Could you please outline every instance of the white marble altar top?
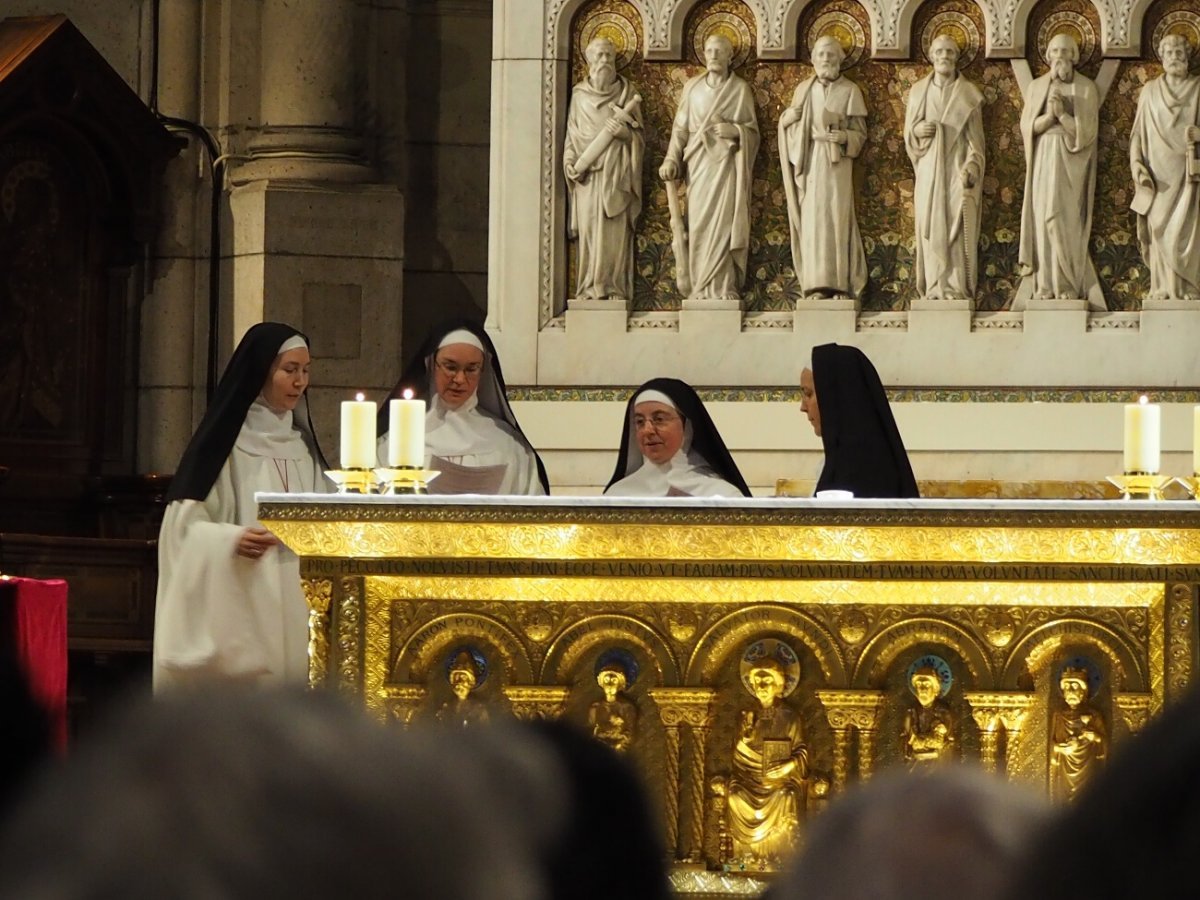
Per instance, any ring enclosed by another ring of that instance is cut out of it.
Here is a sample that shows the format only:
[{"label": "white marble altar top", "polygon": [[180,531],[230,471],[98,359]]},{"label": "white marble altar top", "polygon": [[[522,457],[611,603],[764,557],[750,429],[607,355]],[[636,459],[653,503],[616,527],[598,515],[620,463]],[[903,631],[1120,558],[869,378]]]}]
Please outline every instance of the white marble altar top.
[{"label": "white marble altar top", "polygon": [[687,497],[647,498],[592,496],[513,496],[465,495],[412,496],[311,493],[259,493],[255,495],[258,503],[345,505],[406,505],[435,507],[454,506],[496,507],[505,506],[560,508],[594,508],[719,509],[723,508],[778,509],[896,510],[1028,511],[1033,512],[1060,511],[1126,512],[1143,511],[1200,513],[1200,503],[1188,500],[1117,500],[935,499],[872,499],[830,500],[810,498],[695,498]]}]

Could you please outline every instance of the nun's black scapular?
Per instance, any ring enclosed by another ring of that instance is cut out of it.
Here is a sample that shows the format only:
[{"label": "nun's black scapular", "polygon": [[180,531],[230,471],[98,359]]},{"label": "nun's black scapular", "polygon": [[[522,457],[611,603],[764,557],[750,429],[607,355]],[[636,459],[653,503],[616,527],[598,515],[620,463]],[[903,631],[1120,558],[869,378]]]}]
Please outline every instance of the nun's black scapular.
[{"label": "nun's black scapular", "polygon": [[532,454],[536,462],[537,476],[544,493],[549,494],[549,482],[543,462],[525,435],[507,399],[507,391],[495,346],[482,326],[470,319],[457,319],[447,321],[432,329],[416,355],[405,368],[400,378],[379,409],[377,432],[381,439],[390,429],[388,400],[401,398],[406,390],[411,390],[415,399],[425,400],[433,410],[435,396],[434,379],[435,356],[444,339],[454,331],[465,330],[477,338],[484,350],[484,367],[481,373],[476,391],[479,409],[488,415],[506,424],[514,433],[515,438]]},{"label": "nun's black scapular", "polygon": [[627,405],[617,464],[605,490],[606,494],[617,483],[630,476],[647,464],[639,447],[633,424],[634,408],[640,395],[648,391],[656,391],[669,397],[686,424],[690,438],[690,445],[686,441],[681,451],[694,469],[704,468],[712,471],[710,477],[728,482],[744,496],[751,496],[745,481],[724,442],[695,390],[685,382],[675,378],[654,378],[640,386],[634,393]]},{"label": "nun's black scapular", "polygon": [[[203,501],[208,495],[237,440],[250,407],[262,390],[282,344],[295,335],[309,343],[305,335],[290,325],[274,322],[265,322],[253,325],[242,338],[224,371],[208,408],[187,447],[170,485],[166,498],[168,502],[187,499]],[[305,397],[296,411],[294,422],[322,468],[328,468],[317,441]]]},{"label": "nun's black scapular", "polygon": [[824,466],[817,484],[817,491],[833,489],[846,490],[861,498],[911,498],[920,496],[904,444],[893,416],[879,375],[869,359],[859,348],[831,343],[814,347],[812,354],[812,369],[825,454]]}]

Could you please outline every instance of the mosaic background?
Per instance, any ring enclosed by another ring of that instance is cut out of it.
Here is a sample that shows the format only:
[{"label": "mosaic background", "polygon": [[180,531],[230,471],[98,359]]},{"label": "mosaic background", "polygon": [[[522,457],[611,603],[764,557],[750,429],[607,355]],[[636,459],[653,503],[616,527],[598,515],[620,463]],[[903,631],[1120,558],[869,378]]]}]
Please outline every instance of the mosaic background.
[{"label": "mosaic background", "polygon": [[[870,28],[867,13],[855,0],[817,0],[803,11],[798,27],[800,61],[758,61],[753,13],[738,0],[709,0],[692,11],[685,26],[685,62],[647,62],[639,47],[626,49],[622,71],[642,93],[647,145],[643,173],[643,211],[637,229],[634,311],[662,311],[680,309],[681,298],[676,290],[667,199],[657,172],[663,160],[678,99],[686,80],[702,71],[694,47],[697,35],[716,23],[750,38],[735,62],[735,72],[753,87],[762,139],[754,170],[749,268],[744,293],[748,312],[792,310],[799,293],[791,262],[786,208],[778,157],[776,125],[797,84],[812,73],[806,58],[812,35],[829,28],[863,34],[864,57],[844,70],[862,88],[868,107],[869,140],[855,167],[858,218],[871,278],[861,307],[866,311],[907,310],[913,298],[913,172],[903,146],[904,106],[912,85],[929,71],[927,60],[879,61],[868,59]],[[961,70],[985,95],[983,112],[988,154],[980,245],[980,286],[975,306],[980,311],[1007,310],[1014,295],[1025,163],[1019,128],[1021,93],[1010,62],[983,57],[984,21],[973,0],[936,0],[922,5],[914,18],[912,47],[921,49],[930,33],[948,25],[962,35],[978,35],[979,50]],[[1144,18],[1145,60],[1124,60],[1100,111],[1099,164],[1091,249],[1110,310],[1138,310],[1150,282],[1136,243],[1127,143],[1141,86],[1162,73],[1150,41],[1163,18],[1196,17],[1195,0],[1159,0]],[[1085,38],[1080,70],[1094,79],[1100,67],[1099,18],[1089,0],[1043,0],[1030,16],[1026,46],[1035,77],[1047,69],[1040,53],[1049,35],[1065,27]],[[641,23],[636,9],[624,0],[598,0],[579,9],[573,26],[572,83],[587,76],[581,46],[597,32],[640,42]],[[568,285],[574,286],[574,244],[570,244]]]}]

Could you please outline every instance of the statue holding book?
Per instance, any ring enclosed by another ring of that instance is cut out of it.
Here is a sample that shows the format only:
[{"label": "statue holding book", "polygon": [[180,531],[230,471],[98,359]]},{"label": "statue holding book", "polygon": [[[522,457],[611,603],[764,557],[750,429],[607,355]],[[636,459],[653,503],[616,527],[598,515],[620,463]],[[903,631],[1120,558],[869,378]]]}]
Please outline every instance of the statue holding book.
[{"label": "statue holding book", "polygon": [[742,684],[754,697],[758,705],[741,713],[736,726],[731,771],[727,784],[728,831],[733,859],[754,870],[775,870],[795,845],[804,811],[808,773],[808,750],[799,713],[783,701],[795,688],[799,678],[799,662],[791,647],[769,638],[752,644],[742,659]]}]

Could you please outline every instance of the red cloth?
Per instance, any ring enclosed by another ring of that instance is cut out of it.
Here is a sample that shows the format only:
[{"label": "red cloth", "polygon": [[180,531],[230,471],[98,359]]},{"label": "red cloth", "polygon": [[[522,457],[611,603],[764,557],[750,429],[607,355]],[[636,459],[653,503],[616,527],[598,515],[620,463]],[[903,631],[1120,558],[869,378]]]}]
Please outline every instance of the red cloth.
[{"label": "red cloth", "polygon": [[0,607],[3,611],[2,621],[10,632],[4,636],[4,642],[11,646],[21,669],[25,674],[31,694],[43,706],[50,718],[52,738],[59,751],[65,750],[67,738],[67,582],[63,580],[39,580],[24,578],[0,577]]}]

